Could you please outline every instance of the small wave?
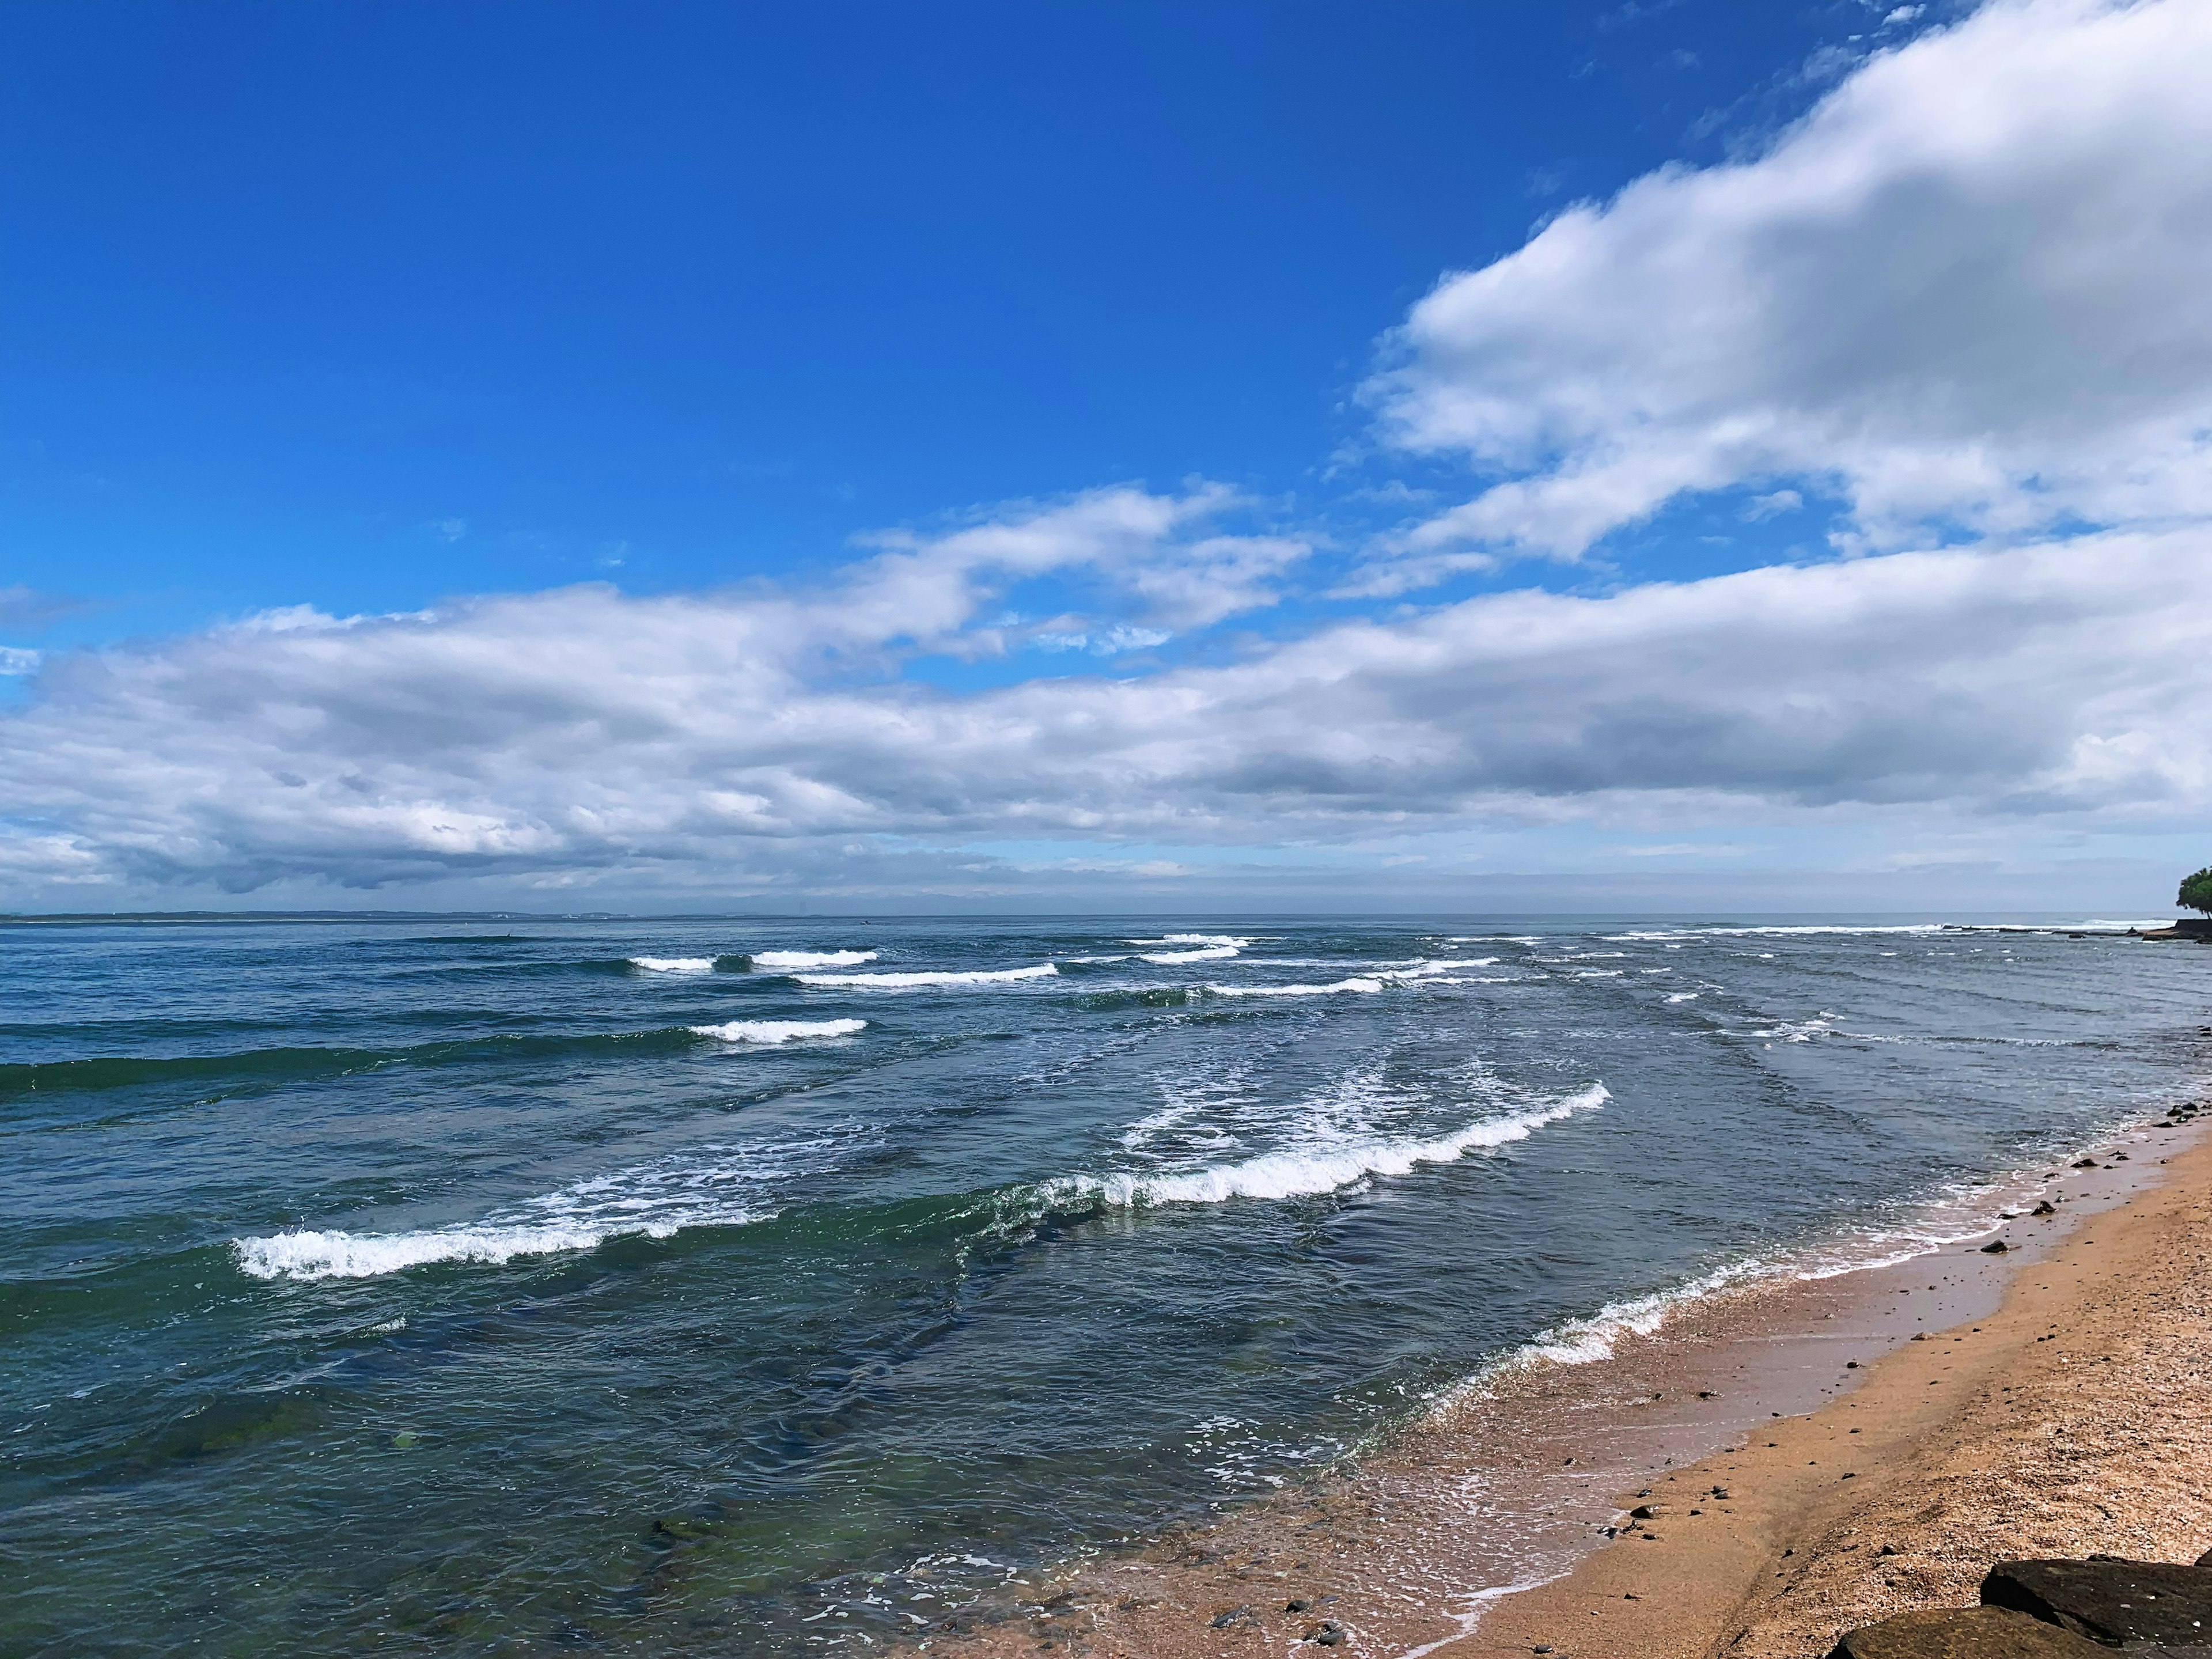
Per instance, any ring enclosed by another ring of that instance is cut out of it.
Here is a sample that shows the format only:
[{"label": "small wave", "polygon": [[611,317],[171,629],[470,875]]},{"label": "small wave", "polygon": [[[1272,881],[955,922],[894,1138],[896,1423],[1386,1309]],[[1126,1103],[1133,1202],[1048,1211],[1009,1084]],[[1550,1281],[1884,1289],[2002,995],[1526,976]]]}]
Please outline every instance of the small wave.
[{"label": "small wave", "polygon": [[[533,1226],[469,1226],[394,1234],[369,1234],[304,1230],[235,1241],[234,1249],[240,1268],[252,1277],[267,1279],[375,1277],[437,1262],[502,1263],[520,1257],[597,1248],[615,1232],[611,1228],[579,1224],[548,1224]],[[653,1234],[651,1224],[641,1224],[635,1231]],[[672,1226],[659,1231],[659,1237],[674,1230]]]},{"label": "small wave", "polygon": [[773,1219],[779,1209],[771,1198],[778,1182],[790,1176],[833,1167],[839,1139],[827,1135],[787,1144],[704,1145],[649,1164],[620,1169],[501,1208],[477,1219],[437,1227],[388,1232],[297,1229],[233,1240],[234,1257],[244,1273],[262,1279],[375,1277],[438,1263],[500,1264],[522,1258],[592,1249],[622,1237],[666,1238],[689,1228],[744,1226]]},{"label": "small wave", "polygon": [[1284,1199],[1330,1192],[1371,1177],[1402,1176],[1421,1164],[1450,1163],[1478,1150],[1489,1150],[1526,1138],[1541,1127],[1601,1106],[1612,1097],[1602,1084],[1597,1084],[1543,1107],[1500,1117],[1480,1120],[1449,1135],[1430,1139],[1379,1139],[1263,1154],[1238,1163],[1187,1172],[1073,1176],[1048,1184],[1048,1194],[1056,1200],[1090,1196],[1115,1207],[1221,1202],[1233,1198]]},{"label": "small wave", "polygon": [[1679,1308],[1749,1279],[1766,1276],[1773,1270],[1754,1260],[1735,1263],[1656,1293],[1607,1304],[1593,1316],[1569,1321],[1539,1334],[1512,1357],[1519,1361],[1540,1360],[1561,1364],[1589,1364],[1612,1358],[1618,1342],[1627,1335],[1653,1335]]},{"label": "small wave", "polygon": [[795,1040],[838,1037],[854,1035],[865,1029],[869,1022],[858,1018],[814,1022],[762,1020],[734,1021],[718,1025],[693,1026],[688,1029],[702,1036],[728,1043],[778,1045]]},{"label": "small wave", "polygon": [[1212,960],[1221,960],[1238,957],[1241,948],[1230,944],[1195,948],[1181,951],[1147,953],[1142,955],[1141,959],[1149,963],[1167,964]]},{"label": "small wave", "polygon": [[1778,1021],[1771,1027],[1754,1029],[1745,1034],[1753,1037],[1780,1040],[1794,1043],[1808,1042],[1818,1037],[1833,1035],[1832,1024],[1837,1016],[1824,1011],[1809,1019],[1795,1023]]},{"label": "small wave", "polygon": [[1133,939],[1122,941],[1133,945],[1175,945],[1215,947],[1227,947],[1237,951],[1247,948],[1255,942],[1250,937],[1188,933],[1175,933],[1152,939]]},{"label": "small wave", "polygon": [[902,989],[933,986],[994,983],[1030,980],[1056,975],[1059,969],[1050,963],[1015,969],[927,972],[899,972],[869,975],[822,975],[803,974],[795,976],[802,985],[844,987],[865,989]]},{"label": "small wave", "polygon": [[1378,994],[1386,988],[1383,979],[1363,976],[1346,979],[1326,985],[1296,984],[1274,987],[1233,987],[1211,983],[1206,988],[1210,994],[1224,996],[1264,996],[1299,997],[1325,995],[1346,993]]},{"label": "small wave", "polygon": [[706,974],[714,971],[716,957],[634,957],[625,959],[632,967],[643,971],[665,974]]},{"label": "small wave", "polygon": [[874,951],[836,950],[824,951],[790,951],[752,952],[748,959],[757,967],[783,969],[854,966],[878,959],[878,952]]},{"label": "small wave", "polygon": [[1703,994],[1692,991],[1672,994],[1668,994],[1665,1000],[1668,1004],[1677,1004],[1696,1000]]},{"label": "small wave", "polygon": [[1180,986],[1111,991],[1091,994],[1077,999],[1077,1006],[1087,1010],[1104,1012],[1136,1007],[1182,1007],[1188,1002],[1191,992]]}]

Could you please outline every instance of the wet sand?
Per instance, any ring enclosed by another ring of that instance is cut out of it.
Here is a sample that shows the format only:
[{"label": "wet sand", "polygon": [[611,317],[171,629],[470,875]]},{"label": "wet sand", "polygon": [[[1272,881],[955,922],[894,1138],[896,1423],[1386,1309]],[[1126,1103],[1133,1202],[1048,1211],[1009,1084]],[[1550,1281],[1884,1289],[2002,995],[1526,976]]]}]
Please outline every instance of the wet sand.
[{"label": "wet sand", "polygon": [[[1140,1549],[1068,1565],[940,1622],[917,1645],[973,1658],[1060,1650],[1140,1659],[1208,1656],[1502,1654],[1819,1656],[1840,1630],[1907,1607],[1969,1603],[1989,1562],[2009,1555],[2097,1552],[2192,1560],[2212,1540],[2212,1145],[2203,1121],[2185,1129],[2135,1131],[2097,1152],[2099,1169],[2038,1171],[1998,1200],[2018,1211],[2004,1255],[1983,1254],[1978,1238],[1883,1267],[1757,1285],[1682,1304],[1655,1333],[1615,1336],[1609,1356],[1586,1364],[1526,1363],[1483,1381],[1352,1468]],[[2060,1200],[2048,1218],[2026,1213],[2043,1194]]]}]

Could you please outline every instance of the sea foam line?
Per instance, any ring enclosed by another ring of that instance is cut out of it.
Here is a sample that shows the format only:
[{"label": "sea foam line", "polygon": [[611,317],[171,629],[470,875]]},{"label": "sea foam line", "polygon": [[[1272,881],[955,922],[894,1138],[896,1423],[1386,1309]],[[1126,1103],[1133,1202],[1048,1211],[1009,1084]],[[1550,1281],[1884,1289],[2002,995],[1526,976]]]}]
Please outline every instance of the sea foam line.
[{"label": "sea foam line", "polygon": [[866,989],[901,989],[938,985],[978,984],[1023,981],[1058,975],[1057,965],[1048,963],[1025,968],[1000,970],[895,972],[868,975],[830,975],[801,974],[795,976],[802,985],[832,986]]},{"label": "sea foam line", "polygon": [[1066,1177],[1046,1185],[1047,1195],[1057,1200],[1090,1197],[1115,1206],[1216,1203],[1236,1198],[1281,1199],[1328,1193],[1370,1177],[1403,1176],[1420,1164],[1450,1163],[1476,1151],[1489,1150],[1527,1138],[1538,1128],[1583,1111],[1597,1109],[1612,1097],[1602,1084],[1595,1085],[1540,1108],[1476,1121],[1449,1135],[1430,1139],[1377,1139],[1264,1154],[1237,1163],[1181,1173],[1125,1173]]},{"label": "sea foam line", "polygon": [[824,951],[772,951],[750,953],[749,959],[755,966],[783,969],[854,966],[878,959],[878,952],[872,950],[835,950]]},{"label": "sea foam line", "polygon": [[702,974],[713,972],[714,963],[714,957],[634,957],[626,959],[634,967],[647,972],[675,974]]}]

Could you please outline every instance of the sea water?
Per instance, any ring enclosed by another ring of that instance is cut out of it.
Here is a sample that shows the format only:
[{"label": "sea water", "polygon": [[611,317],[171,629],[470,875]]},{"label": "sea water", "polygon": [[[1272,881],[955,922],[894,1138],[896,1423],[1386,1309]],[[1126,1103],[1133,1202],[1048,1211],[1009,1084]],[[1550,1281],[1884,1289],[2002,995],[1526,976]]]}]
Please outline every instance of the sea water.
[{"label": "sea water", "polygon": [[2192,1093],[2212,952],[2116,934],[1962,928],[1937,920],[1279,919],[392,921],[0,927],[0,1650],[28,1655],[806,1652],[913,1637],[980,1589],[1282,1486],[1372,1441],[1505,1354],[1584,1355],[1601,1309],[1640,1309],[1846,1241],[1911,1240],[1923,1208]]}]

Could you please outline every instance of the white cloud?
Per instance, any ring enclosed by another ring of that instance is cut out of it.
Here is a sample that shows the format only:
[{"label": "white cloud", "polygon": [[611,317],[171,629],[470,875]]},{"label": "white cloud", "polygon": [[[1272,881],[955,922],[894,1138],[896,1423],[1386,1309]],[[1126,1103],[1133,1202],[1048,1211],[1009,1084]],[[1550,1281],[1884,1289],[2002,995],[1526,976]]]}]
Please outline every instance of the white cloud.
[{"label": "white cloud", "polygon": [[1510,258],[1445,281],[1416,307],[1393,342],[1398,362],[1368,386],[1387,439],[1413,450],[1462,454],[1495,483],[1406,534],[1400,550],[1417,559],[1471,547],[1569,557],[1684,493],[1803,482],[1848,502],[1844,546],[1857,551],[1908,544],[1935,526],[2016,538],[2071,522],[2154,526],[2212,514],[2212,7],[2193,0],[1998,0],[1963,21],[1868,59],[1765,154],[1736,166],[1663,169],[1559,216]]},{"label": "white cloud", "polygon": [[805,884],[868,863],[890,884],[950,880],[960,846],[983,840],[1140,848],[1122,867],[1158,874],[1188,862],[1150,849],[1266,848],[1492,824],[1634,821],[1657,826],[1856,815],[2145,826],[2199,824],[2212,800],[2211,552],[2200,534],[2169,532],[1996,551],[1900,554],[1809,568],[1781,567],[1588,599],[1524,591],[1475,599],[1407,621],[1346,623],[1231,664],[1114,679],[1076,676],[958,696],[852,669],[851,650],[911,616],[918,584],[939,603],[925,641],[939,647],[958,612],[902,553],[871,561],[826,591],[632,599],[592,586],[325,626],[228,627],[148,647],[51,658],[40,702],[1,719],[0,797],[47,866],[66,851],[72,878],[253,887],[319,877],[364,886],[465,875],[546,883]]}]

